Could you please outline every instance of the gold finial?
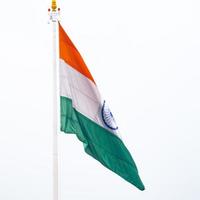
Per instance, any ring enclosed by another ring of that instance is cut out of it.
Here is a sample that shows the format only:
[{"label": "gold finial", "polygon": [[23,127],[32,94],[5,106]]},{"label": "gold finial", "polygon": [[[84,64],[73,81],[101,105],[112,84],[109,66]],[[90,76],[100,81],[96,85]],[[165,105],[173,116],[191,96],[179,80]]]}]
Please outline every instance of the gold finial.
[{"label": "gold finial", "polygon": [[57,7],[57,5],[56,0],[52,0],[52,6],[51,4],[52,11],[56,11]]}]

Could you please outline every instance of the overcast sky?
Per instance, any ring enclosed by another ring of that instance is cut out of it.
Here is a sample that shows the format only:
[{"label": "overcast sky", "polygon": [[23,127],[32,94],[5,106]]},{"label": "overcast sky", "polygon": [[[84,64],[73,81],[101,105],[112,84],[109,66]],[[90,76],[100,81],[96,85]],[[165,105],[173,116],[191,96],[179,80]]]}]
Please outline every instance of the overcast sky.
[{"label": "overcast sky", "polygon": [[[83,56],[103,96],[107,101],[119,127],[124,142],[132,154],[136,162],[142,179],[146,187],[144,193],[138,190],[130,184],[105,168],[95,160],[84,153],[83,146],[74,135],[59,134],[60,154],[60,190],[61,200],[100,200],[104,199],[127,200],[198,200],[200,196],[200,97],[200,0],[142,0],[138,1],[132,0],[73,0],[59,1],[61,9],[61,23]],[[48,23],[47,10],[50,4],[50,0],[38,0],[32,1],[22,0],[1,2],[0,61],[0,200],[48,200],[52,198],[52,76],[52,27]]]}]

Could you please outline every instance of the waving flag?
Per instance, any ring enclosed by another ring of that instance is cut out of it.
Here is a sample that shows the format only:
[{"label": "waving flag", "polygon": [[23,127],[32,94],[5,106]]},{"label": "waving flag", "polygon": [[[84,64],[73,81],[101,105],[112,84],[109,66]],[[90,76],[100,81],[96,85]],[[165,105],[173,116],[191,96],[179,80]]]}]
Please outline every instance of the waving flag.
[{"label": "waving flag", "polygon": [[118,128],[111,112],[105,100],[102,100],[96,84],[92,76],[78,51],[60,24],[59,25],[59,45],[60,57],[59,61],[60,63],[60,87],[61,121],[61,132],[76,134],[78,138],[84,145],[85,152],[97,160],[106,167],[137,187],[141,190],[144,190],[144,186],[138,174],[137,168],[129,152],[118,135]]}]

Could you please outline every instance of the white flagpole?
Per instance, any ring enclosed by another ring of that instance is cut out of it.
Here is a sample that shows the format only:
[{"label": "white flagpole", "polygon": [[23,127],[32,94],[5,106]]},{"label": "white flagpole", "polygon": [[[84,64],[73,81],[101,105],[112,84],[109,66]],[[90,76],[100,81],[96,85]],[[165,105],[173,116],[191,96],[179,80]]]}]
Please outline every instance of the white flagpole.
[{"label": "white flagpole", "polygon": [[56,45],[57,39],[57,22],[52,22],[53,30],[53,86],[54,84],[53,89],[53,200],[58,200],[58,120],[57,99],[57,55],[56,53],[57,49]]},{"label": "white flagpole", "polygon": [[53,135],[52,140],[53,164],[53,189],[53,200],[59,200],[59,186],[58,181],[59,181],[58,177],[59,173],[58,168],[58,133],[59,111],[59,104],[58,106],[59,100],[59,96],[58,92],[59,90],[58,85],[59,87],[58,80],[58,32],[58,16],[59,11],[57,8],[56,0],[52,0],[52,2],[51,9],[49,9],[50,21],[51,19],[53,30]]}]

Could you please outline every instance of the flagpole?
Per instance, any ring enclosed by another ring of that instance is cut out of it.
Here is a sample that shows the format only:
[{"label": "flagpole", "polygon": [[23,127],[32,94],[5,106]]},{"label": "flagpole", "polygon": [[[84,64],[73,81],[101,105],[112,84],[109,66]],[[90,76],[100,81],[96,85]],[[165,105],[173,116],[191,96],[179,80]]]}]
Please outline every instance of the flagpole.
[{"label": "flagpole", "polygon": [[53,175],[52,195],[52,200],[59,200],[59,186],[58,181],[59,181],[58,177],[59,173],[58,166],[58,122],[59,118],[58,113],[59,107],[58,102],[59,104],[58,83],[58,47],[57,49],[58,41],[58,21],[59,9],[57,9],[57,5],[56,0],[52,0],[51,9],[48,9],[51,22],[52,22],[53,34],[53,126],[52,145],[52,156],[53,156],[52,160],[53,160],[52,164],[53,171],[52,169]]},{"label": "flagpole", "polygon": [[56,49],[57,51],[56,45],[56,41],[57,37],[56,36],[57,22],[53,22],[53,80],[53,102],[53,200],[58,200],[58,132],[57,134],[58,126],[58,122],[57,115],[58,117],[57,106],[57,66]]}]

